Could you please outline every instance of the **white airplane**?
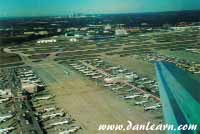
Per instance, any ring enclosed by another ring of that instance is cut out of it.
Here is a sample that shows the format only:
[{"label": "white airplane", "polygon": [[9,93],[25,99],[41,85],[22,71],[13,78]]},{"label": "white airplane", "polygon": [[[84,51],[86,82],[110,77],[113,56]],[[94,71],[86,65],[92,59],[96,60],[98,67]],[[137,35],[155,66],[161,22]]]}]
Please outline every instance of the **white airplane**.
[{"label": "white airplane", "polygon": [[150,94],[145,94],[144,93],[143,98],[147,98],[147,99],[153,95]]},{"label": "white airplane", "polygon": [[115,84],[105,84],[104,87],[110,87],[114,85]]},{"label": "white airplane", "polygon": [[71,122],[69,120],[65,120],[63,121],[50,124],[46,127],[47,129],[50,128],[57,126],[64,125],[65,124],[69,124]]},{"label": "white airplane", "polygon": [[36,102],[38,100],[48,100],[53,98],[54,97],[56,96],[48,95],[47,96],[39,97],[35,98]]},{"label": "white airplane", "polygon": [[36,83],[38,83],[42,81],[39,79],[35,79],[37,80],[31,80],[31,82]]},{"label": "white airplane", "polygon": [[115,87],[117,88],[112,88],[113,91],[116,90],[122,89],[124,87]]},{"label": "white airplane", "polygon": [[150,81],[152,80],[144,82],[144,84],[152,84],[156,81]]},{"label": "white airplane", "polygon": [[92,71],[87,71],[83,72],[85,74],[89,74],[94,72]]},{"label": "white airplane", "polygon": [[70,129],[59,133],[60,134],[69,134],[74,133],[80,129],[81,128],[77,126],[75,127],[74,127]]},{"label": "white airplane", "polygon": [[0,99],[0,104],[1,104],[10,100],[10,98],[6,98],[4,99]]},{"label": "white airplane", "polygon": [[147,101],[141,101],[139,102],[135,102],[135,105],[144,105],[142,104],[147,103]]},{"label": "white airplane", "polygon": [[48,119],[48,118],[52,119],[59,116],[62,117],[66,114],[63,112],[58,112],[60,113],[55,113],[47,115],[42,115],[41,118],[44,119]]},{"label": "white airplane", "polygon": [[0,134],[7,134],[15,129],[14,127],[8,127],[10,128],[0,129]]},{"label": "white airplane", "polygon": [[98,75],[98,73],[94,73],[96,72],[92,73],[86,74],[86,76],[93,76]]},{"label": "white airplane", "polygon": [[68,64],[71,66],[76,66],[78,64],[70,63],[72,64]]},{"label": "white airplane", "polygon": [[77,70],[84,69],[83,66],[75,66],[74,68]]},{"label": "white airplane", "polygon": [[31,70],[27,71],[25,71],[24,74],[33,73],[33,71]]},{"label": "white airplane", "polygon": [[51,107],[49,108],[45,108],[40,111],[43,113],[54,111],[58,109],[55,107]]},{"label": "white airplane", "polygon": [[10,115],[2,116],[0,116],[0,123],[7,121],[9,119],[13,118],[13,115],[11,113]]},{"label": "white airplane", "polygon": [[137,95],[124,96],[124,99],[133,99],[139,97],[141,97],[141,95],[139,95],[135,94]]},{"label": "white airplane", "polygon": [[75,69],[79,70],[86,69],[84,68],[86,67],[82,66]]},{"label": "white airplane", "polygon": [[25,74],[25,78],[26,77],[36,76],[34,74]]},{"label": "white airplane", "polygon": [[5,96],[9,96],[11,93],[11,91],[7,90],[0,90],[0,96],[4,97]]},{"label": "white airplane", "polygon": [[101,75],[98,76],[93,76],[92,79],[96,79],[104,77]]},{"label": "white airplane", "polygon": [[144,106],[144,110],[146,111],[157,110],[159,108],[161,108],[161,105],[159,104],[156,105],[147,107]]},{"label": "white airplane", "polygon": [[84,72],[86,72],[90,70],[88,69],[80,69],[82,70],[78,70],[83,73]]}]

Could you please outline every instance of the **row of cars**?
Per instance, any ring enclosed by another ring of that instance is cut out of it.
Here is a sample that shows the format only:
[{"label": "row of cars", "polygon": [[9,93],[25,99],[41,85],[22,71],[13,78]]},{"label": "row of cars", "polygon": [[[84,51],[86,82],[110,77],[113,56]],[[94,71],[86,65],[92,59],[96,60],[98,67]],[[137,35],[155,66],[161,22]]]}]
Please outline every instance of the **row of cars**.
[{"label": "row of cars", "polygon": [[132,104],[136,105],[143,106],[145,112],[146,111],[156,111],[160,112],[162,106],[159,102],[159,97],[156,97],[155,93],[150,90],[146,91],[144,87],[147,85],[151,85],[156,90],[158,90],[157,83],[145,77],[141,77],[134,72],[129,71],[119,66],[116,67],[100,59],[91,59],[93,60],[78,61],[71,63],[69,63],[69,66],[83,75],[93,80],[98,84],[111,91],[115,94],[117,95],[124,100]]}]

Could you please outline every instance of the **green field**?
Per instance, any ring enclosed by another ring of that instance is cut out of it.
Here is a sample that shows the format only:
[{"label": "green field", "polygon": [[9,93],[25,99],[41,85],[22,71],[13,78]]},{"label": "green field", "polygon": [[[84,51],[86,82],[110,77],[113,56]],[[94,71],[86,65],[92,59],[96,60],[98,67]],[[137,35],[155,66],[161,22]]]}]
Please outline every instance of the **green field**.
[{"label": "green field", "polygon": [[21,57],[16,54],[14,54],[8,53],[10,54],[6,53],[4,53],[1,49],[0,52],[0,64],[6,64],[15,63],[21,61]]}]

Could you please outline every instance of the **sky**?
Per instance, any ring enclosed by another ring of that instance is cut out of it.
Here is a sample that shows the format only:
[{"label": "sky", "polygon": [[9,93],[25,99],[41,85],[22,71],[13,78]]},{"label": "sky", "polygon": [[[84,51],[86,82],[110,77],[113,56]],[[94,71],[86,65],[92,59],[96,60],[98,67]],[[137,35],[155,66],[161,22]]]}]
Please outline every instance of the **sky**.
[{"label": "sky", "polygon": [[19,16],[17,17],[28,16],[46,16],[65,15],[71,13],[123,13],[127,13],[150,12],[156,12],[169,11],[192,10],[200,10],[200,0],[0,0],[0,17],[14,17]]}]

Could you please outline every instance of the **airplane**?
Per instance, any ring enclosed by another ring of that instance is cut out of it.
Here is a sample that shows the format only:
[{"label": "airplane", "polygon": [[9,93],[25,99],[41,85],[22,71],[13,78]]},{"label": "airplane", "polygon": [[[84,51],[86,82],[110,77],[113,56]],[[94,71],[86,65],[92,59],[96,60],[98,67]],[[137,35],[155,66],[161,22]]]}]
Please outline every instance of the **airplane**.
[{"label": "airplane", "polygon": [[92,71],[87,71],[83,72],[83,74],[89,74],[94,72]]},{"label": "airplane", "polygon": [[134,94],[136,95],[124,96],[124,99],[133,99],[139,97],[140,97],[142,96],[138,94]]},{"label": "airplane", "polygon": [[139,79],[143,81],[147,80],[147,78],[145,77],[143,78]]},{"label": "airplane", "polygon": [[139,102],[135,102],[135,105],[144,105],[142,104],[147,103],[147,101],[141,101]]},{"label": "airplane", "polygon": [[46,128],[47,129],[57,126],[68,124],[70,123],[70,121],[66,119],[66,120],[59,122],[53,123],[48,125]]},{"label": "airplane", "polygon": [[6,90],[0,90],[0,96],[4,96],[10,94],[10,91]]},{"label": "airplane", "polygon": [[52,119],[59,116],[62,117],[66,114],[63,112],[58,112],[60,113],[55,113],[47,115],[42,115],[41,117],[44,121],[44,119],[48,119],[48,118]]},{"label": "airplane", "polygon": [[31,70],[27,71],[25,71],[24,74],[33,73],[33,71]]},{"label": "airplane", "polygon": [[68,64],[71,66],[76,66],[78,64],[70,63],[72,64]]},{"label": "airplane", "polygon": [[10,127],[8,128],[0,129],[0,134],[7,134],[17,128],[13,127]]},{"label": "airplane", "polygon": [[80,129],[82,129],[78,126],[77,126],[75,127],[74,127],[70,129],[59,133],[60,134],[70,134],[75,132],[79,130]]},{"label": "airplane", "polygon": [[147,81],[145,82],[143,83],[145,84],[152,84],[156,81]]},{"label": "airplane", "polygon": [[158,110],[156,109],[161,108],[161,105],[159,104],[158,104],[151,106],[147,107],[146,108],[144,104],[144,111],[145,111]]},{"label": "airplane", "polygon": [[86,67],[80,66],[75,66],[74,68],[77,70],[84,69]]},{"label": "airplane", "polygon": [[122,89],[124,87],[115,87],[117,88],[112,88],[113,91],[116,90]]},{"label": "airplane", "polygon": [[48,100],[56,96],[48,95],[47,96],[39,97],[35,98],[36,102],[38,100]]},{"label": "airplane", "polygon": [[144,93],[143,98],[147,98],[147,100],[150,96],[151,98],[151,94],[145,94]]},{"label": "airplane", "polygon": [[97,73],[90,73],[86,74],[86,76],[93,76],[99,74]]},{"label": "airplane", "polygon": [[45,109],[41,110],[41,113],[44,113],[54,111],[58,109],[55,107],[51,107],[49,108],[43,108]]},{"label": "airplane", "polygon": [[39,79],[35,79],[37,80],[31,80],[31,82],[36,83],[40,83],[42,81]]},{"label": "airplane", "polygon": [[0,104],[1,104],[10,100],[10,98],[6,98],[4,99],[0,99]]},{"label": "airplane", "polygon": [[79,70],[86,69],[84,68],[86,67],[82,66],[75,69]]},{"label": "airplane", "polygon": [[25,77],[31,77],[32,75],[32,77],[36,75],[33,74],[25,74]]},{"label": "airplane", "polygon": [[101,75],[98,76],[93,76],[92,79],[96,79],[104,77]]},{"label": "airplane", "polygon": [[78,70],[83,73],[84,72],[89,71],[89,69],[87,68],[85,69]]},{"label": "airplane", "polygon": [[10,114],[11,115],[1,116],[0,117],[0,123],[7,121],[9,119],[13,118],[14,115]]},{"label": "airplane", "polygon": [[119,69],[118,72],[121,73],[125,72],[127,70],[125,69]]},{"label": "airplane", "polygon": [[109,87],[115,85],[113,84],[105,84],[104,87]]}]

